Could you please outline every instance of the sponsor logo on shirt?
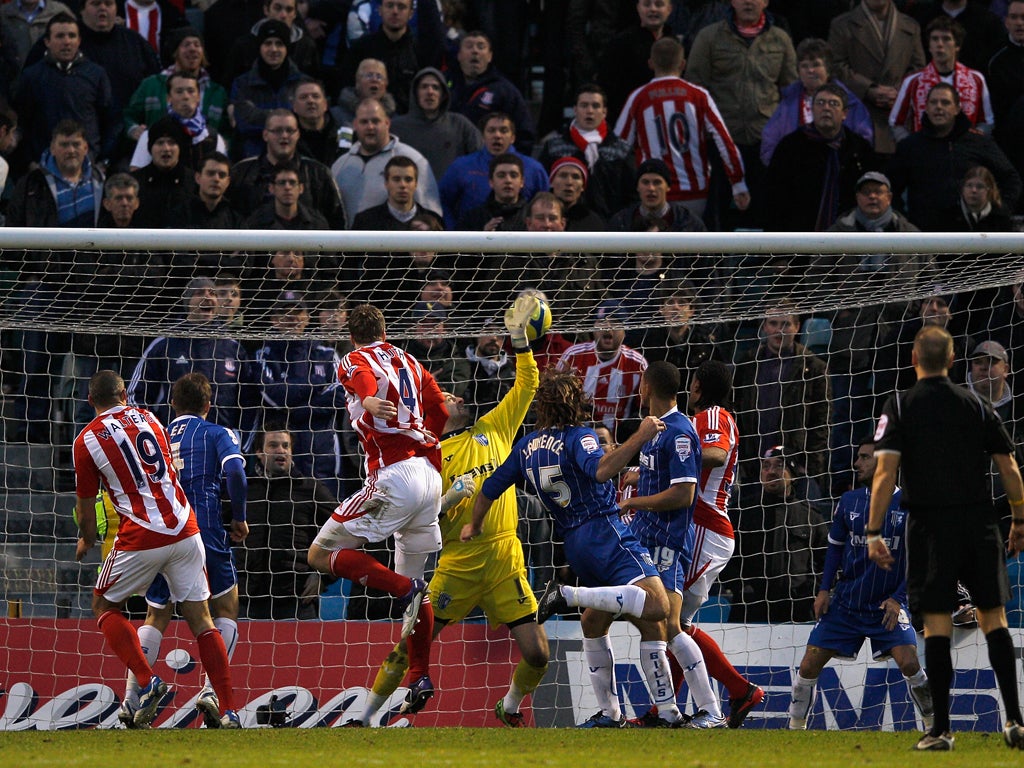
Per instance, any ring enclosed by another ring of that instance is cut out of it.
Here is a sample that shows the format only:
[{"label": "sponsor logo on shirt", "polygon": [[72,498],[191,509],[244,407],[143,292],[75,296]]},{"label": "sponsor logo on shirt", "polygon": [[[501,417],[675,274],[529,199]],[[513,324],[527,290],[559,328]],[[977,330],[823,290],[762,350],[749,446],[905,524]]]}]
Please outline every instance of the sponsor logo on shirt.
[{"label": "sponsor logo on shirt", "polygon": [[681,460],[685,461],[692,455],[692,443],[689,437],[685,435],[678,435],[675,440],[675,450]]}]

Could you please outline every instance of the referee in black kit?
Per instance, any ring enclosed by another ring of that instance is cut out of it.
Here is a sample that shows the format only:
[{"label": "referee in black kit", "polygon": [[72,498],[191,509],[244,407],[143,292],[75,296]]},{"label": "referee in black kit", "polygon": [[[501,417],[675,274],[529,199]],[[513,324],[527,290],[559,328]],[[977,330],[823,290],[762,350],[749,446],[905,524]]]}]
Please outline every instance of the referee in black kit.
[{"label": "referee in black kit", "polygon": [[989,481],[990,457],[999,470],[1013,514],[1008,550],[1013,554],[1024,548],[1024,485],[1014,457],[1012,440],[988,401],[950,381],[947,373],[953,361],[953,340],[948,332],[937,326],[926,326],[916,335],[911,359],[918,379],[913,388],[889,397],[875,432],[877,465],[870,503],[870,518],[865,532],[870,559],[888,570],[894,561],[881,532],[898,474],[902,467],[903,507],[907,508],[908,566],[907,586],[911,613],[924,615],[925,661],[935,708],[934,727],[915,744],[918,750],[952,750],[955,738],[950,734],[949,705],[953,674],[950,639],[958,578],[970,589],[1006,710],[1007,722],[1002,732],[1008,747],[1024,749],[1024,727],[1021,720],[1013,642],[1008,629],[1004,606],[1010,595],[1000,523],[994,508]]}]

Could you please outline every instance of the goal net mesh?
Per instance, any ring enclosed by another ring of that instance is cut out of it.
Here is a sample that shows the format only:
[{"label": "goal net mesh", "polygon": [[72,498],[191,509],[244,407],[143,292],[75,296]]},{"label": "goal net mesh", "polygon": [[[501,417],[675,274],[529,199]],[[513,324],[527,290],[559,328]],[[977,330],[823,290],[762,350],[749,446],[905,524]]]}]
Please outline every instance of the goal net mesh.
[{"label": "goal net mesh", "polygon": [[[305,550],[336,502],[362,485],[362,456],[340,403],[324,396],[337,380],[337,362],[349,349],[345,312],[363,301],[377,305],[386,316],[389,340],[408,349],[451,391],[485,414],[512,385],[516,361],[506,351],[501,317],[519,290],[539,289],[551,307],[553,329],[533,346],[540,366],[556,365],[569,345],[594,341],[603,358],[618,360],[623,342],[650,362],[667,359],[680,366],[685,389],[697,364],[708,358],[727,362],[735,376],[732,405],[742,432],[741,467],[729,513],[738,532],[736,554],[697,620],[717,637],[737,668],[772,694],[787,693],[806,641],[829,522],[840,493],[857,486],[852,466],[857,441],[869,436],[886,395],[913,382],[908,343],[922,323],[944,323],[956,339],[954,381],[994,397],[1012,432],[1020,412],[1013,400],[1024,379],[1015,373],[1015,357],[1024,347],[1024,241],[1019,238],[866,237],[837,240],[759,235],[692,238],[664,233],[622,236],[494,237],[432,233],[375,238],[268,232],[267,237],[225,235],[210,246],[176,233],[142,233],[104,241],[93,231],[44,247],[23,233],[0,232],[0,382],[3,388],[0,454],[0,600],[11,617],[0,632],[11,644],[19,624],[35,654],[49,655],[53,620],[84,620],[78,632],[96,634],[90,607],[99,551],[77,565],[71,441],[93,414],[85,399],[88,377],[99,368],[114,368],[128,381],[132,399],[168,420],[170,384],[185,371],[202,371],[215,385],[213,419],[239,431],[248,461],[251,536],[238,548],[242,633],[234,680],[253,713],[275,687],[299,724],[340,724],[322,708],[329,697],[369,687],[400,613],[391,598],[346,581],[318,583],[305,564]],[[447,628],[440,636],[441,692],[428,706],[444,724],[494,724],[492,700],[482,705],[468,693],[476,685],[503,693],[519,653],[503,628]],[[864,651],[852,668],[825,676],[811,726],[914,728],[914,711],[896,668],[874,667]],[[554,670],[534,698],[532,722],[568,725],[592,705],[575,617],[550,623]],[[520,488],[520,532],[532,587],[538,594],[564,561],[540,504]],[[598,360],[579,369],[595,399],[595,417],[624,440],[640,411],[622,372],[597,371]],[[628,715],[643,713],[645,702],[634,631],[617,627],[619,686]],[[767,493],[760,456],[780,444],[792,496],[809,511],[799,519]],[[289,429],[295,462],[287,486],[263,476],[263,433]],[[279,652],[281,632],[303,647],[289,663],[306,674],[299,690],[322,689],[311,705],[280,670],[271,680],[258,670]],[[958,663],[960,686],[973,691],[970,717],[999,721],[993,681]],[[120,697],[122,682],[96,679],[89,662],[64,654],[60,662],[32,660],[69,677],[64,688],[87,681],[107,684]],[[970,365],[971,354],[985,341],[1007,351],[1007,376]],[[0,729],[15,727],[11,691],[17,680],[0,683]],[[785,725],[785,704],[752,715],[748,727]],[[1011,626],[1022,626],[1016,561],[1011,562]],[[279,623],[269,647],[259,645],[256,621]],[[983,637],[964,633],[956,641],[983,659]],[[384,563],[395,564],[391,541],[369,548]],[[109,707],[93,724],[116,721]],[[380,722],[398,722],[394,704]],[[355,704],[340,696],[335,714]],[[193,696],[199,682],[178,681]],[[133,620],[145,606],[132,600]]]}]

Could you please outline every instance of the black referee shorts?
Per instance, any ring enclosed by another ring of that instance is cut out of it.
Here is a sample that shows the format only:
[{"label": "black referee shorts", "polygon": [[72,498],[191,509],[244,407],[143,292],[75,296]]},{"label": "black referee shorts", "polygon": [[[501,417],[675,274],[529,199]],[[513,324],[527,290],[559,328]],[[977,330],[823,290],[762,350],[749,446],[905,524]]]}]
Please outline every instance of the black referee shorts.
[{"label": "black referee shorts", "polygon": [[1004,606],[1011,596],[1006,566],[1005,544],[998,525],[989,514],[960,511],[926,511],[909,513],[907,525],[908,547],[908,576],[907,583],[909,606],[914,615],[925,613],[951,613],[957,606],[957,582],[961,581],[970,591],[975,606],[984,610]]}]

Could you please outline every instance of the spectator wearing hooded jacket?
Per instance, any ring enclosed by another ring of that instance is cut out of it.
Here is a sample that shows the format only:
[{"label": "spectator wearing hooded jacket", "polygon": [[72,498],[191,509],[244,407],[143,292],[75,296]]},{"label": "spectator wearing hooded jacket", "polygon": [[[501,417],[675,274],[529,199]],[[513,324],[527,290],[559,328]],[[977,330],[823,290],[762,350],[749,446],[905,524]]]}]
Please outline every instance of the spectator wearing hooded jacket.
[{"label": "spectator wearing hooded jacket", "polygon": [[260,25],[257,34],[259,45],[259,56],[249,71],[235,79],[231,86],[229,111],[235,124],[238,140],[232,149],[242,158],[260,155],[265,149],[262,133],[265,121],[271,110],[279,108],[290,108],[288,93],[289,86],[301,77],[301,72],[291,60],[289,53],[289,28],[284,23],[271,19]]},{"label": "spectator wearing hooded jacket", "polygon": [[413,0],[385,0],[381,6],[381,25],[378,30],[364,35],[353,43],[343,63],[340,75],[341,83],[353,82],[358,63],[367,58],[377,59],[385,64],[399,114],[404,114],[410,106],[410,92],[416,73],[424,67],[440,67],[444,56],[446,38],[437,3],[423,2],[416,4],[417,24],[415,30],[410,25],[414,5]]},{"label": "spectator wearing hooded jacket", "polygon": [[404,142],[418,150],[428,161],[436,179],[441,179],[448,168],[457,158],[478,151],[484,145],[480,130],[462,114],[450,110],[451,96],[444,75],[432,66],[417,71],[410,88],[408,113],[393,118],[391,127]]},{"label": "spectator wearing hooded jacket", "polygon": [[[263,38],[262,27],[272,21],[285,25],[285,37],[281,38],[289,45],[290,59],[300,71],[311,76],[317,76],[318,72],[319,53],[315,42],[305,31],[303,23],[297,23],[297,0],[263,0],[263,18],[256,20],[248,32],[235,39],[231,46],[226,69],[222,74],[224,82],[230,82],[248,71],[259,58],[259,48]],[[204,27],[212,33],[210,24]]]}]

